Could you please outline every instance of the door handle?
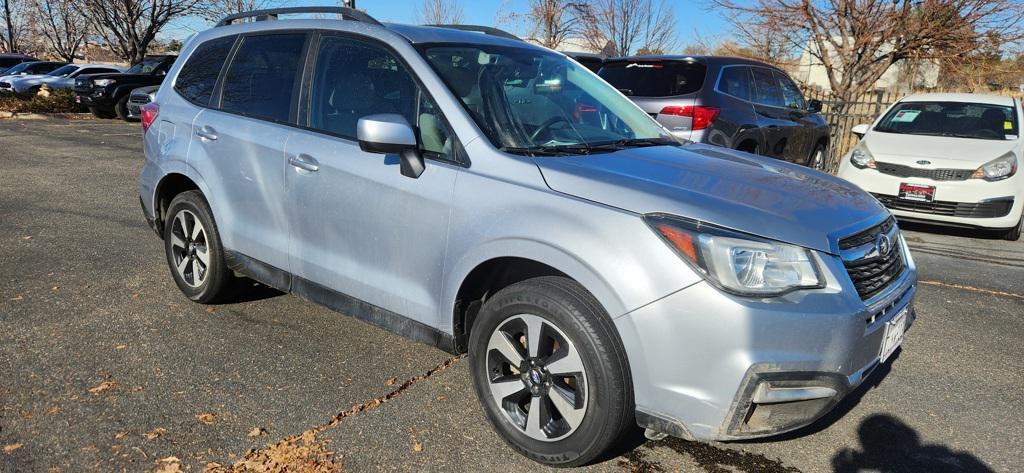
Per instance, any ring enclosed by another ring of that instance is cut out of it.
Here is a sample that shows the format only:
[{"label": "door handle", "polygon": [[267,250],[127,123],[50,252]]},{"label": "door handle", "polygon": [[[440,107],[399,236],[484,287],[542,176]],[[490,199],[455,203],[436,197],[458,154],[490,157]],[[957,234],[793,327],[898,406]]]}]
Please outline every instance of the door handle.
[{"label": "door handle", "polygon": [[194,132],[194,133],[202,139],[211,141],[215,141],[219,138],[214,129],[208,126],[204,126]]},{"label": "door handle", "polygon": [[311,156],[304,154],[299,154],[290,157],[288,160],[289,164],[298,169],[310,172],[315,172],[319,170],[319,164],[317,160]]}]

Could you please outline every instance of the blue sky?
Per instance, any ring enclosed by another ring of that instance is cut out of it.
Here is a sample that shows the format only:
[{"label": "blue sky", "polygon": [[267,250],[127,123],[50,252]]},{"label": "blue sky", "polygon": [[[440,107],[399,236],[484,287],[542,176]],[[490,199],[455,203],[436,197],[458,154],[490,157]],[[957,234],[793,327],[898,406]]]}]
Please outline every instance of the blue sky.
[{"label": "blue sky", "polygon": [[[680,47],[694,42],[694,36],[698,35],[714,43],[729,28],[718,14],[709,10],[708,6],[700,0],[668,0],[668,4],[675,5]],[[466,23],[495,26],[510,30],[516,30],[516,24],[497,24],[510,13],[523,12],[527,9],[527,0],[457,0],[464,10]],[[357,0],[357,6],[382,21],[405,23],[416,23],[415,12],[423,0]],[[184,39],[197,30],[207,29],[210,25],[199,19],[188,18],[176,21],[165,30],[161,37]],[[284,3],[288,6],[329,5],[339,3],[325,0],[289,0]]]}]

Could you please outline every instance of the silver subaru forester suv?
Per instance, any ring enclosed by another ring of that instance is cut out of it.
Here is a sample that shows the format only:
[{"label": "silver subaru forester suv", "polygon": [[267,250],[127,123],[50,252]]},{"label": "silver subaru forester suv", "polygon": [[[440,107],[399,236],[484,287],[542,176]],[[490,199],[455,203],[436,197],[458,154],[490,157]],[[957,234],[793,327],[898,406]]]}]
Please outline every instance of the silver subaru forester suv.
[{"label": "silver subaru forester suv", "polygon": [[[236,279],[245,276],[406,336],[468,355],[476,392],[493,427],[514,449],[539,462],[562,466],[587,464],[639,425],[653,438],[669,435],[699,441],[754,438],[797,429],[825,414],[895,352],[914,317],[915,265],[893,218],[875,199],[843,180],[806,168],[737,151],[680,142],[636,105],[587,69],[563,55],[493,30],[381,24],[360,11],[301,7],[236,15],[191,39],[143,115],[145,160],[139,183],[143,213],[164,242],[170,271],[181,292],[199,304],[229,299]],[[283,13],[333,13],[341,18],[237,22],[242,16],[270,20]]]}]

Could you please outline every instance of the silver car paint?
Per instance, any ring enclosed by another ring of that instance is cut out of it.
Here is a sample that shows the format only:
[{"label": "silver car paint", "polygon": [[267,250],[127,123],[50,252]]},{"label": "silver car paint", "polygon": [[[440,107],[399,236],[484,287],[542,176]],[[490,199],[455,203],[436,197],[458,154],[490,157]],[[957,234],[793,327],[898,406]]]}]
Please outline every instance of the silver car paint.
[{"label": "silver car paint", "polygon": [[[817,172],[722,149],[663,147],[578,158],[532,158],[501,153],[491,145],[455,98],[407,40],[513,43],[472,33],[388,25],[388,29],[348,21],[296,20],[232,25],[201,33],[187,44],[158,94],[161,115],[145,136],[146,161],[138,184],[147,218],[153,218],[159,182],[170,174],[182,174],[195,182],[211,204],[225,246],[452,334],[454,307],[459,288],[473,269],[495,258],[518,257],[545,263],[579,282],[593,294],[615,322],[628,355],[638,410],[682,422],[695,439],[724,438],[730,408],[745,374],[765,362],[777,369],[817,369],[839,373],[856,386],[863,371],[878,361],[878,327],[895,314],[887,313],[866,330],[863,314],[912,299],[916,272],[904,244],[908,268],[901,282],[866,302],[859,299],[836,253],[836,239],[874,225],[889,215],[869,197],[836,179]],[[173,91],[173,80],[197,44],[222,35],[279,29],[321,29],[367,34],[389,45],[402,56],[444,113],[472,162],[466,167],[430,160],[421,179],[406,179],[386,156],[362,153],[354,141],[196,107]],[[709,286],[645,224],[642,212],[674,213],[813,248],[826,273],[827,287],[765,300],[733,297]],[[287,164],[298,153],[316,157],[320,169],[312,174]],[[216,142],[195,135],[206,127],[214,128]]]}]

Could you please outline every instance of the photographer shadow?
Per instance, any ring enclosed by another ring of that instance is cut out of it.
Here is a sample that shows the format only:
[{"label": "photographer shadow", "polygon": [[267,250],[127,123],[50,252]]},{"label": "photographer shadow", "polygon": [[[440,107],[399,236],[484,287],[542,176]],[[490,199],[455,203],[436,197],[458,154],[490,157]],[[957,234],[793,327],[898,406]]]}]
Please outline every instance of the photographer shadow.
[{"label": "photographer shadow", "polygon": [[882,473],[909,472],[990,472],[994,471],[972,454],[960,451],[955,451],[943,445],[922,443],[920,436],[912,427],[891,415],[877,414],[864,419],[858,428],[861,449],[848,448],[839,451],[832,458],[833,472],[838,473],[856,473],[869,471]]}]

